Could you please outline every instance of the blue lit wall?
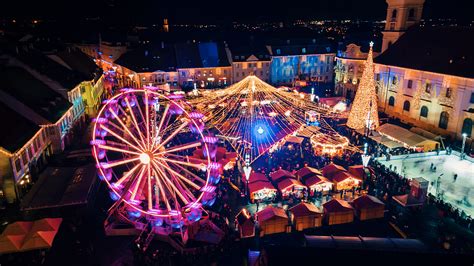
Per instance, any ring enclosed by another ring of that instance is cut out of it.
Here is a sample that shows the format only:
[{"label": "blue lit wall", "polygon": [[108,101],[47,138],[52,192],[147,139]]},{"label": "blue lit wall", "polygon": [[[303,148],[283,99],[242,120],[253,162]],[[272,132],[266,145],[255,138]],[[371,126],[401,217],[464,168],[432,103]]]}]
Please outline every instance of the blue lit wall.
[{"label": "blue lit wall", "polygon": [[[315,77],[325,72],[326,64],[320,60],[320,55],[307,55],[305,56],[283,56],[273,57],[271,65],[271,82],[275,84],[282,83],[289,83],[293,81],[296,76],[300,73],[301,74],[307,75],[310,77]],[[299,64],[300,71],[298,74],[298,62]]]}]

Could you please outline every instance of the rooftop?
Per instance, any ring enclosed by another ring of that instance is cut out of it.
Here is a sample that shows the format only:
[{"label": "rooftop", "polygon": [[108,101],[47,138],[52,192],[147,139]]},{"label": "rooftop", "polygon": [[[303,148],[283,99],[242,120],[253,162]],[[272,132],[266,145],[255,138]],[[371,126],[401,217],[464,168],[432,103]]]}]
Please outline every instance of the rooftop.
[{"label": "rooftop", "polygon": [[37,133],[40,128],[36,125],[4,104],[5,103],[0,102],[1,124],[5,126],[0,131],[0,147],[12,153],[16,151],[25,145],[25,143],[29,140]]}]

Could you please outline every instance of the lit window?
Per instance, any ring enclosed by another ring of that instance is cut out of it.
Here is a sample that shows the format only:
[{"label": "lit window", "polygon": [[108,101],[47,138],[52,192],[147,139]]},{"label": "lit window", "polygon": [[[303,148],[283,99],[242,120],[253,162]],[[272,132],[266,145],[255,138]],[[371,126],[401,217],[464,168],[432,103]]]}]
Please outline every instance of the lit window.
[{"label": "lit window", "polygon": [[413,85],[413,81],[412,80],[408,80],[407,87],[407,88],[411,89]]}]

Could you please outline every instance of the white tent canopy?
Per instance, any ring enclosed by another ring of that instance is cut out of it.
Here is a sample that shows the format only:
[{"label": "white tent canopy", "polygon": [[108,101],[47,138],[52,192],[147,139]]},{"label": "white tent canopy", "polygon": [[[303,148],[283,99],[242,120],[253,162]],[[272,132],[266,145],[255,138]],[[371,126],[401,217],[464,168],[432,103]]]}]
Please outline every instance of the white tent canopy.
[{"label": "white tent canopy", "polygon": [[423,148],[425,151],[434,150],[437,145],[440,145],[437,141],[430,139],[415,133],[411,131],[396,125],[387,123],[380,126],[377,131],[382,137],[382,138],[379,142],[389,147],[388,145],[396,146],[394,144],[387,141],[384,141],[383,137],[387,138],[391,141],[394,141],[400,143],[404,146],[408,148]]}]

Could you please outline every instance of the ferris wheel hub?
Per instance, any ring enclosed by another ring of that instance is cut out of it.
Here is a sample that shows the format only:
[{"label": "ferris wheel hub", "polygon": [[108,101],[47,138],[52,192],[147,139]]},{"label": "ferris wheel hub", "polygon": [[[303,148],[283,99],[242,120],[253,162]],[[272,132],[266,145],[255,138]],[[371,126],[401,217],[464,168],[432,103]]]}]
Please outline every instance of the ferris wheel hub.
[{"label": "ferris wheel hub", "polygon": [[140,153],[139,159],[142,164],[149,164],[151,160],[151,158],[150,154],[146,153],[142,153],[141,155]]}]

